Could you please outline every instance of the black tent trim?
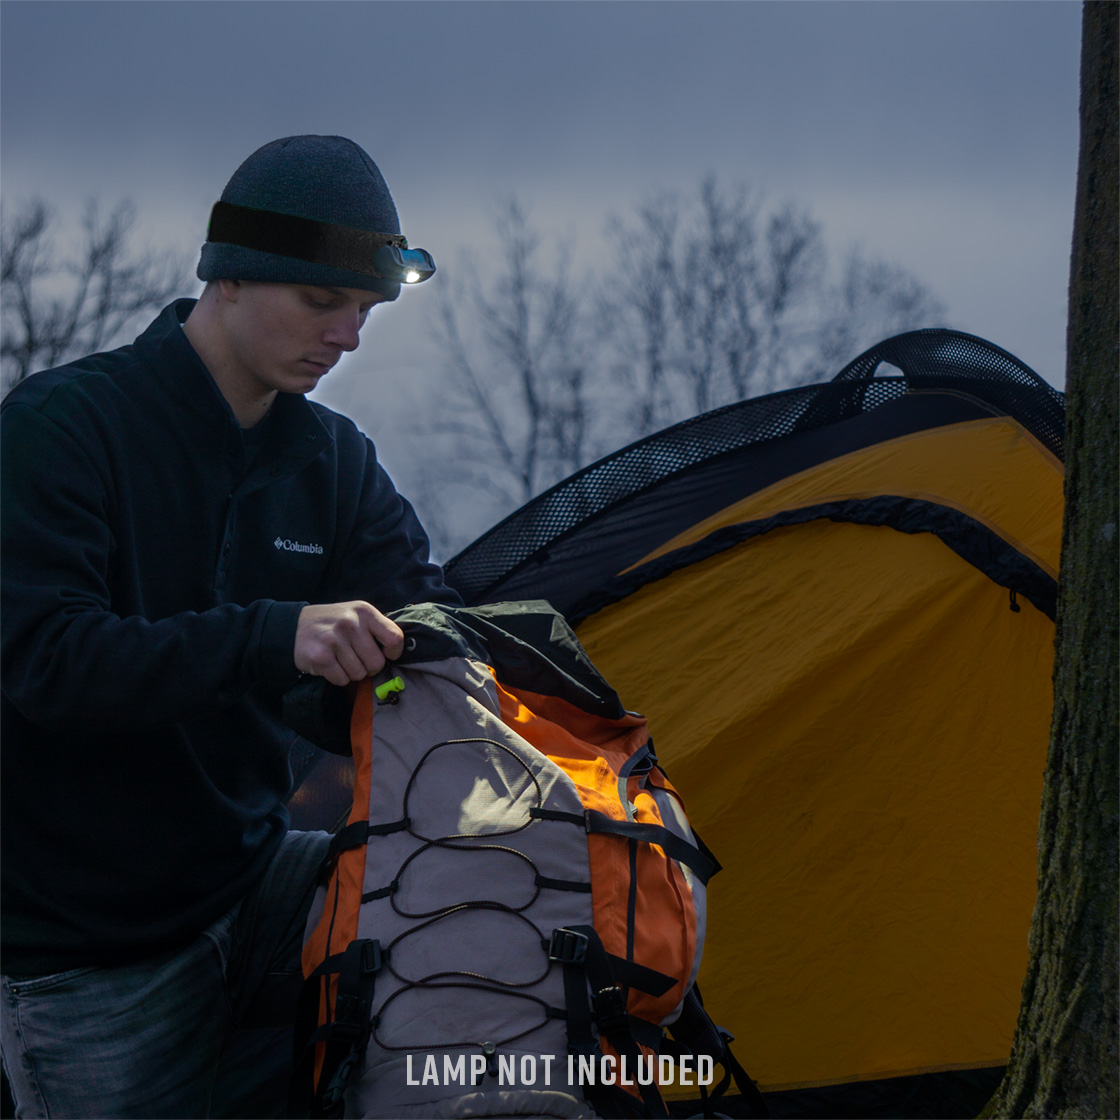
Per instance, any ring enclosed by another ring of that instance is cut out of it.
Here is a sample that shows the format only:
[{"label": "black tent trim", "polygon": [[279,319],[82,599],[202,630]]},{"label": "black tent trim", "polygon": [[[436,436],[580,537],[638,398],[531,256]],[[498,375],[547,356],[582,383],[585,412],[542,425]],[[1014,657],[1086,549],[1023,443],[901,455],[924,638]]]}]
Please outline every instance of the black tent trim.
[{"label": "black tent trim", "polygon": [[[1060,460],[1064,425],[1063,396],[1018,359],[981,338],[940,328],[914,331],[880,342],[850,363],[831,382],[800,387],[737,402],[690,419],[640,440],[573,474],[510,515],[445,564],[446,578],[471,605],[505,599],[545,597],[564,613],[598,582],[605,562],[616,571],[638,561],[660,541],[771,482],[770,473],[784,473],[894,437],[983,416],[1010,416]],[[884,362],[902,373],[874,374]],[[702,508],[700,493],[714,508]],[[654,504],[658,516],[645,516]]]},{"label": "black tent trim", "polygon": [[872,526],[884,526],[909,534],[928,532],[935,535],[949,548],[997,584],[1022,596],[1053,621],[1056,610],[1057,581],[987,526],[956,509],[923,500],[883,494],[872,499],[831,502],[784,511],[769,518],[736,524],[716,530],[699,542],[675,550],[626,573],[614,577],[572,607],[567,616],[573,625],[644,587],[676,571],[775,530],[823,519]]},{"label": "black tent trim", "polygon": [[[580,595],[581,574],[590,559],[596,582],[602,567],[587,549],[589,532],[616,572],[636,562],[665,539],[742,498],[790,475],[884,442],[941,426],[1000,415],[984,402],[959,392],[907,392],[899,379],[882,379],[873,385],[820,386],[791,390],[715,411],[647,438],[587,468],[536,498],[446,565],[446,577],[471,603],[543,595],[564,612]],[[520,584],[540,581],[542,565],[564,569],[565,594],[558,597],[550,579],[529,595]],[[853,411],[858,396],[871,390],[877,405],[866,412]],[[823,426],[802,427],[797,417],[813,410]],[[612,538],[594,537],[596,524],[612,527]],[[645,516],[641,510],[649,504],[657,508]],[[621,512],[627,528],[619,534]],[[573,537],[584,542],[572,550]]]}]

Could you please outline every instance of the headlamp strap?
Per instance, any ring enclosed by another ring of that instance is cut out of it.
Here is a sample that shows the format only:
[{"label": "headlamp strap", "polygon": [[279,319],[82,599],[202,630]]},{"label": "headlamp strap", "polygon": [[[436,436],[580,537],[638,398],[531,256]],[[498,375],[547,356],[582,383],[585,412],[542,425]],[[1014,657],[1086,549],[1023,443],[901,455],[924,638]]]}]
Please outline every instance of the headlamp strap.
[{"label": "headlamp strap", "polygon": [[385,245],[391,245],[403,250],[409,249],[404,235],[392,235],[219,201],[212,209],[207,238],[211,242],[225,243],[325,266],[380,277],[374,262],[377,251]]}]

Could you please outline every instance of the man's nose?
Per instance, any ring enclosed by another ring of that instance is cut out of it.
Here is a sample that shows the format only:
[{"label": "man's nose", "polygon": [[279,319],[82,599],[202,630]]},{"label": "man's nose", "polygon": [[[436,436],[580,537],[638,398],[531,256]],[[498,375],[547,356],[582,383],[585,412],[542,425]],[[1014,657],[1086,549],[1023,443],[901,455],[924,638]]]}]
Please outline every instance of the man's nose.
[{"label": "man's nose", "polygon": [[339,317],[333,321],[324,333],[324,342],[328,344],[349,352],[357,349],[360,341],[360,329],[363,324],[365,317],[359,310]]}]

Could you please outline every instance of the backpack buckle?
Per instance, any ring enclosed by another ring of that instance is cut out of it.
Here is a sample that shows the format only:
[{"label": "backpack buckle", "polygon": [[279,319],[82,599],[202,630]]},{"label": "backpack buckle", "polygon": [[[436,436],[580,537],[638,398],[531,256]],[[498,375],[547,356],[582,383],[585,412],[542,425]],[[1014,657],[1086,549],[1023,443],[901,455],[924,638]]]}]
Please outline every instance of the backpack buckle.
[{"label": "backpack buckle", "polygon": [[365,940],[361,944],[358,967],[359,976],[364,977],[380,972],[383,962],[383,951],[378,940]]},{"label": "backpack buckle", "polygon": [[548,953],[549,959],[564,964],[580,964],[585,963],[589,941],[586,935],[567,928],[558,928],[553,931],[549,942]]},{"label": "backpack buckle", "polygon": [[618,984],[597,991],[593,998],[596,1019],[600,1034],[610,1038],[613,1033],[628,1029],[629,1023],[626,1007],[626,995]]},{"label": "backpack buckle", "polygon": [[354,996],[339,996],[335,1006],[335,1017],[328,1027],[327,1036],[333,1041],[340,1041],[351,1045],[364,1047],[371,1025],[364,1019],[361,1001]]}]

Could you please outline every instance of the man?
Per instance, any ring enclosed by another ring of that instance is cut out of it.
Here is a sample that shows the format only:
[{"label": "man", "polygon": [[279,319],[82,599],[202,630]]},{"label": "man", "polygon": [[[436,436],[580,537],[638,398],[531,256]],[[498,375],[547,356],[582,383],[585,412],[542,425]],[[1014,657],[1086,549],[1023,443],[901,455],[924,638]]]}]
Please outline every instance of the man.
[{"label": "man", "polygon": [[207,284],[200,299],[174,302],[131,346],[35,375],[13,390],[3,404],[3,904],[2,1055],[21,1116],[140,1116],[279,1115],[284,1070],[261,1061],[218,1073],[227,1041],[243,1029],[284,1022],[297,989],[303,926],[326,837],[288,831],[289,751],[296,736],[281,721],[283,691],[305,673],[342,685],[365,678],[402,652],[402,633],[384,612],[418,601],[460,602],[428,557],[428,541],[410,506],[396,494],[369,441],[346,419],[304,398],[344,353],[356,349],[366,316],[399,294],[401,276],[431,274],[431,258],[405,245],[391,196],[377,167],[360,147],[340,137],[300,136],[266,144],[237,169],[215,207],[197,273]]}]

